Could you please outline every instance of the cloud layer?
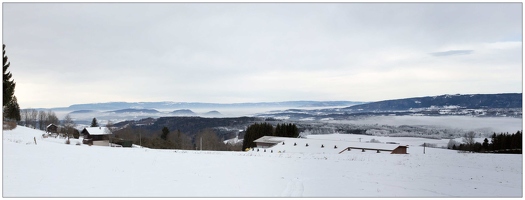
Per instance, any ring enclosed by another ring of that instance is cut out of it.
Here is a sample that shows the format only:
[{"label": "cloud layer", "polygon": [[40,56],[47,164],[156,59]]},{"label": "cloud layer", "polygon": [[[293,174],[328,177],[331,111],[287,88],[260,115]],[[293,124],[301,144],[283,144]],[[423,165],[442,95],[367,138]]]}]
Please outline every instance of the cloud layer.
[{"label": "cloud layer", "polygon": [[10,69],[17,84],[16,94],[22,108],[65,106],[77,103],[116,101],[191,101],[223,103],[298,100],[344,100],[369,101],[451,93],[489,93],[522,92],[522,12],[520,3],[205,3],[4,3],[3,16],[3,39],[11,64]]}]

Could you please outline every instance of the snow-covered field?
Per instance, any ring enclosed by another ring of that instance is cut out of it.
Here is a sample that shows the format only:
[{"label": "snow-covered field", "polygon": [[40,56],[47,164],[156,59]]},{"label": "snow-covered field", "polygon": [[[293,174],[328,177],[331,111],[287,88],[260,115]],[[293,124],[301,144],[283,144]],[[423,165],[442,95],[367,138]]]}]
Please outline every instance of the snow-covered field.
[{"label": "snow-covered field", "polygon": [[[363,142],[375,138],[382,142],[397,142],[409,145],[408,155],[394,155],[386,153],[347,153],[337,154],[311,150],[304,153],[293,153],[289,151],[285,153],[255,152],[226,152],[171,150],[158,150],[142,148],[118,148],[78,145],[73,140],[70,145],[64,144],[64,139],[48,138],[41,138],[42,132],[20,126],[10,131],[3,131],[3,188],[2,197],[521,197],[523,193],[522,176],[522,155],[457,153],[451,150],[431,148],[426,148],[426,155],[418,145],[430,139],[412,138],[394,138],[350,135],[342,134],[308,136],[323,143],[341,141],[356,141],[360,136]],[[35,146],[34,136],[38,142]]]},{"label": "snow-covered field", "polygon": [[335,123],[367,124],[377,124],[398,126],[403,125],[429,125],[467,130],[485,130],[491,134],[494,132],[498,133],[505,132],[514,133],[519,130],[522,130],[523,120],[522,118],[501,117],[485,117],[463,116],[376,116],[355,120],[328,120],[328,122]]}]

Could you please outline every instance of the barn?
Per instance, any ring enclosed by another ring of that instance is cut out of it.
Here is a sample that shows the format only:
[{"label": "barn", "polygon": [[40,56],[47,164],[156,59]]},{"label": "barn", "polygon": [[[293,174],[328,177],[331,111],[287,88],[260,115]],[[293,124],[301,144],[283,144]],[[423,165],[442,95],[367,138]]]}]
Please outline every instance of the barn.
[{"label": "barn", "polygon": [[46,132],[49,133],[58,133],[58,126],[57,126],[53,124],[49,124],[46,128]]},{"label": "barn", "polygon": [[81,132],[84,138],[83,141],[84,144],[88,144],[100,146],[109,146],[109,138],[112,134],[112,132],[106,127],[90,127],[88,128],[84,128]]},{"label": "barn", "polygon": [[401,154],[407,154],[407,145],[394,144],[362,142],[338,140],[319,139],[299,138],[294,138],[270,136],[264,136],[254,141],[256,144],[254,151],[261,149],[268,149],[272,152],[306,153],[328,153],[339,154],[346,153],[344,154],[353,153],[378,153]]},{"label": "barn", "polygon": [[283,139],[279,139],[282,137],[264,136],[256,140],[254,140],[254,144],[255,142],[257,146],[257,148],[269,148],[274,146],[278,144],[279,143],[281,143]]}]

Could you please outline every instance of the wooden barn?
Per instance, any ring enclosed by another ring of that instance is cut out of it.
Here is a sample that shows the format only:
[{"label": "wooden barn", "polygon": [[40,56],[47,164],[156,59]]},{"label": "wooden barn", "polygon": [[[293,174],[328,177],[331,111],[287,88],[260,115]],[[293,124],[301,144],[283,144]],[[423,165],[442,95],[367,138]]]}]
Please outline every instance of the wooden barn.
[{"label": "wooden barn", "polygon": [[58,133],[58,126],[57,126],[53,124],[49,124],[46,128],[46,132],[49,133]]},{"label": "wooden barn", "polygon": [[83,136],[83,142],[84,144],[88,144],[100,146],[109,146],[109,138],[112,134],[112,132],[106,127],[88,127],[90,128],[85,128],[80,132]]},{"label": "wooden barn", "polygon": [[408,154],[407,151],[408,146],[398,146],[396,149],[392,150],[391,154]]}]

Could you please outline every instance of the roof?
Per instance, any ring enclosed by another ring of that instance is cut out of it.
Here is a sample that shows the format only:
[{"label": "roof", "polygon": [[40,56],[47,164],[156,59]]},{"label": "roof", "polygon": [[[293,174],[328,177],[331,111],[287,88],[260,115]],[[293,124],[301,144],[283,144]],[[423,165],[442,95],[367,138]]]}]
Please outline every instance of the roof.
[{"label": "roof", "polygon": [[370,150],[374,151],[366,151],[372,153],[376,153],[375,149],[376,150],[385,151],[392,151],[400,146],[406,148],[407,146],[403,144],[395,144],[375,143],[365,142],[351,141],[330,139],[298,138],[294,138],[271,136],[265,136],[253,141],[264,143],[277,144],[270,147],[265,148],[270,149],[274,152],[284,151],[288,153],[332,153],[337,154],[346,148],[358,149],[360,150],[356,151],[352,150],[351,152],[357,152],[361,153],[361,149]]},{"label": "roof", "polygon": [[85,129],[89,135],[110,135],[113,133],[106,127],[87,127],[89,128],[84,128],[83,132]]},{"label": "roof", "polygon": [[254,140],[254,142],[267,143],[271,143],[276,144],[282,142],[284,138],[282,137],[266,136],[264,136],[256,140]]},{"label": "roof", "polygon": [[52,126],[56,126],[55,127],[57,126],[53,124],[49,124],[46,128],[48,128]]}]

